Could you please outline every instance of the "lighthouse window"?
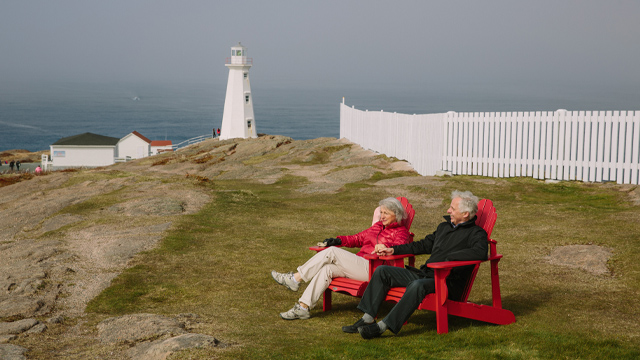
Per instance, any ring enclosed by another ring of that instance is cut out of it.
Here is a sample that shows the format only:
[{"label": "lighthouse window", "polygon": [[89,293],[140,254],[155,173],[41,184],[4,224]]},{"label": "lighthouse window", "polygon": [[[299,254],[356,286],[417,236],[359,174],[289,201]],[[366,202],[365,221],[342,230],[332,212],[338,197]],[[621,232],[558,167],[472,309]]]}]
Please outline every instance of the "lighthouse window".
[{"label": "lighthouse window", "polygon": [[248,120],[247,123],[247,127],[250,128],[251,128],[251,120]]},{"label": "lighthouse window", "polygon": [[247,79],[248,77],[248,73],[244,73],[243,76],[244,74],[244,79]]},{"label": "lighthouse window", "polygon": [[245,95],[245,101],[248,105],[250,97],[249,95]]}]

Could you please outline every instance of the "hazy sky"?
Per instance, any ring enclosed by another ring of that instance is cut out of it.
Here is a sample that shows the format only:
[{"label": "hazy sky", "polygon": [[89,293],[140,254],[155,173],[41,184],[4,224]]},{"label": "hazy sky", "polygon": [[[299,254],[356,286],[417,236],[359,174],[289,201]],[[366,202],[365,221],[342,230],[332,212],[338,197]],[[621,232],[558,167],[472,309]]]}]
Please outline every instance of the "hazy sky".
[{"label": "hazy sky", "polygon": [[615,88],[640,90],[640,1],[597,0],[413,1],[406,0],[384,1],[303,1],[240,1],[89,0],[21,1],[1,0],[0,5],[0,81],[58,80],[71,81],[145,81],[225,83],[228,71],[224,64],[232,46],[241,41],[255,62],[251,72],[252,85],[259,81],[262,86],[401,86],[411,88],[462,87],[496,89]]}]

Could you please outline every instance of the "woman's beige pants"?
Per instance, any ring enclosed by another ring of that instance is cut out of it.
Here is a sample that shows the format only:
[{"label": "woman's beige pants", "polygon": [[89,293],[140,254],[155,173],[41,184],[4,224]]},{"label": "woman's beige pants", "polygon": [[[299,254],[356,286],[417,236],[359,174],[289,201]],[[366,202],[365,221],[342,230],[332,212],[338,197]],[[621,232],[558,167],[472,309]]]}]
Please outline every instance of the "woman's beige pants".
[{"label": "woman's beige pants", "polygon": [[333,277],[343,277],[363,281],[368,281],[369,277],[369,261],[346,250],[335,247],[330,247],[325,250],[319,252],[297,269],[304,281],[309,283],[303,294],[299,301],[313,308],[328,287]]}]

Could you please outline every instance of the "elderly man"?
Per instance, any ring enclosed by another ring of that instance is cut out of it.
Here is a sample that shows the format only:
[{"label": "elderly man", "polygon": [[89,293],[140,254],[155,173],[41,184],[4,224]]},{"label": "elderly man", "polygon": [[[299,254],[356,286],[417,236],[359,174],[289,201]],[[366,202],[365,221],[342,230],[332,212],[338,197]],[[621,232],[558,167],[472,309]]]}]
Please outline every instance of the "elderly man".
[{"label": "elderly man", "polygon": [[[452,200],[445,221],[438,226],[435,232],[416,242],[389,247],[376,248],[377,255],[424,254],[432,254],[425,264],[418,269],[409,267],[403,268],[388,266],[381,266],[376,269],[358,307],[365,315],[352,325],[342,327],[343,331],[349,333],[359,332],[364,339],[379,337],[388,329],[397,334],[403,325],[417,308],[427,294],[435,293],[434,271],[426,266],[430,263],[448,261],[486,260],[488,251],[487,234],[483,229],[475,224],[478,200],[471,192],[452,191]],[[468,267],[454,268],[446,280],[450,299],[459,299],[472,269]],[[377,323],[374,319],[382,302],[391,287],[406,287],[405,293],[384,319]]]}]

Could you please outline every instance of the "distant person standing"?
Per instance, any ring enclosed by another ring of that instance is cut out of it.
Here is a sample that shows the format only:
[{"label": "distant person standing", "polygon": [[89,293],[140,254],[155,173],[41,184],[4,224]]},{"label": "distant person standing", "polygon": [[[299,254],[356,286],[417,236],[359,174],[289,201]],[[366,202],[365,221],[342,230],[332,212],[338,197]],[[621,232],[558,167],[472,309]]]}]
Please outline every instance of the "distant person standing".
[{"label": "distant person standing", "polygon": [[220,128],[217,128],[217,136],[220,137],[221,132]]},{"label": "distant person standing", "polygon": [[19,171],[20,169],[21,162],[19,161],[20,160],[16,161],[16,170]]},{"label": "distant person standing", "polygon": [[40,175],[42,171],[41,167],[39,166],[38,165],[35,169],[35,173],[36,175]]},{"label": "distant person standing", "polygon": [[13,169],[15,164],[16,163],[12,160],[9,165],[10,166],[10,170],[13,171]]}]

